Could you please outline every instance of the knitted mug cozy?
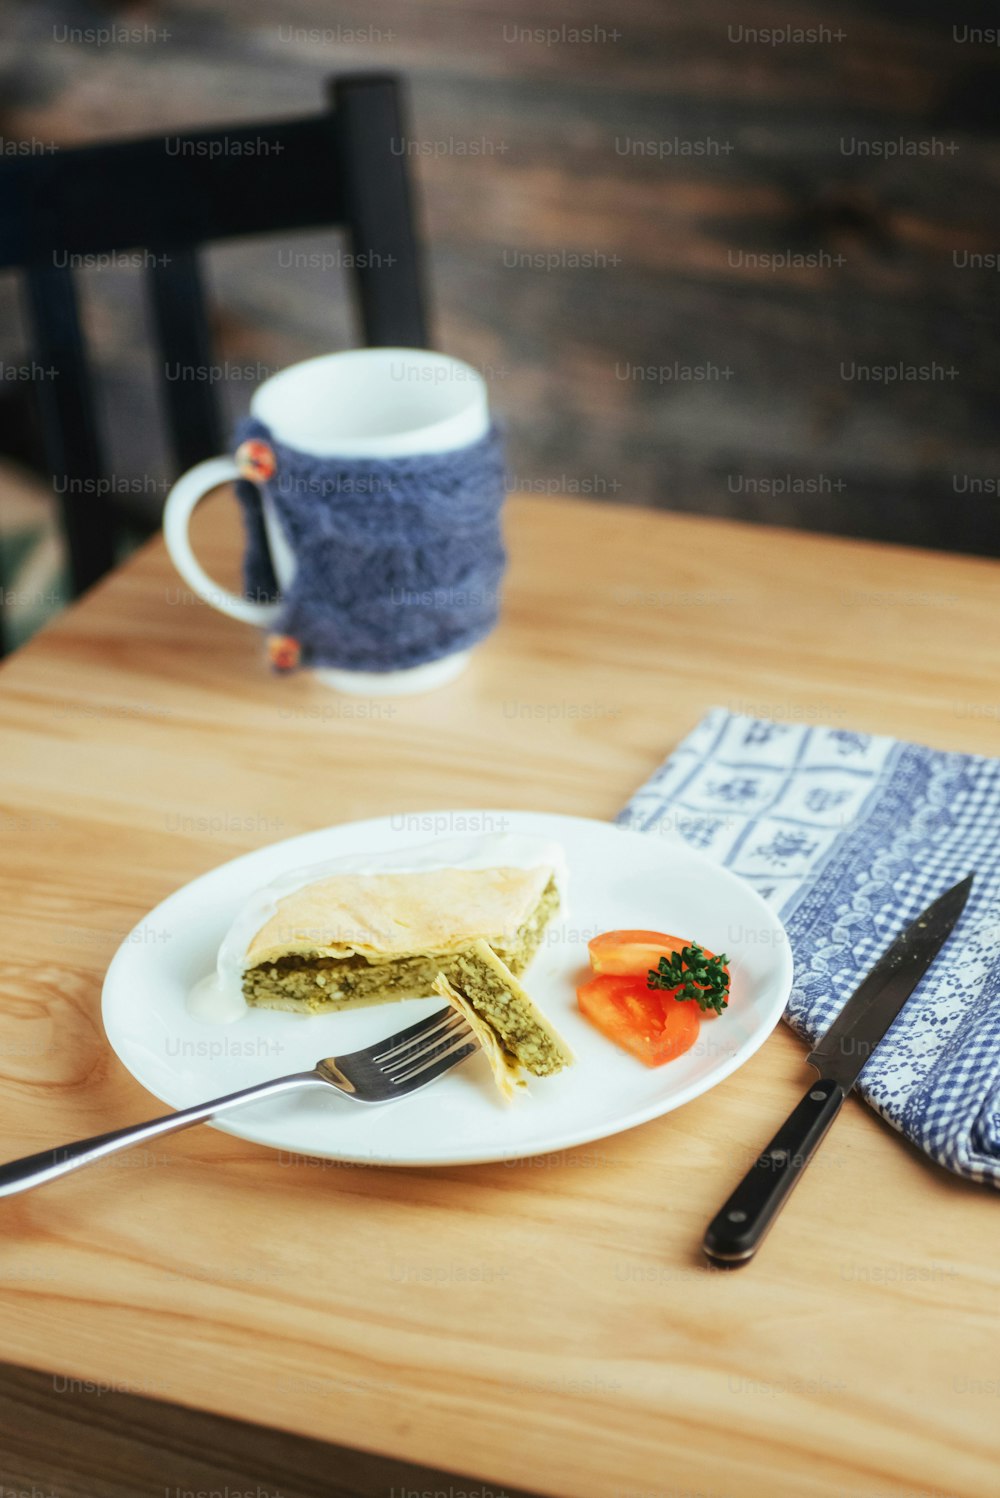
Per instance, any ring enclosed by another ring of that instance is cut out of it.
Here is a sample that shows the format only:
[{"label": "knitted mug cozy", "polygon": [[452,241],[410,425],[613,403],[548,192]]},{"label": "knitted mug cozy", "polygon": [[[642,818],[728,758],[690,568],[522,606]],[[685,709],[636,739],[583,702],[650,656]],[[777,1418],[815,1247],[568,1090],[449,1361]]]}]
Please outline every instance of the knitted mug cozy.
[{"label": "knitted mug cozy", "polygon": [[387,459],[318,457],[285,445],[260,421],[250,416],[236,429],[237,463],[245,477],[236,484],[246,530],[244,589],[253,599],[273,598],[280,593],[267,543],[261,494],[266,494],[295,559],[295,577],[280,598],[281,612],[269,641],[272,664],[285,671],[299,664],[379,673],[415,667],[467,648],[484,638],[497,623],[500,583],[506,558],[499,524],[506,482],[501,435],[495,424],[478,442],[452,451]]}]

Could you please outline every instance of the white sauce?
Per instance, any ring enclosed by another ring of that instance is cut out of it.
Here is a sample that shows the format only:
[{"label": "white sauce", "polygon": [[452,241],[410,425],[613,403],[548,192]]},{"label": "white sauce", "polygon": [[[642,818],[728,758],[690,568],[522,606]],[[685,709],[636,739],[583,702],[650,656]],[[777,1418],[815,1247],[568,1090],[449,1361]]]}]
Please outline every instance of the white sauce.
[{"label": "white sauce", "polygon": [[222,979],[218,972],[212,972],[197,982],[188,995],[185,1008],[191,1017],[203,1023],[214,1024],[229,1024],[241,1018],[249,1011],[243,998],[239,982],[234,985],[230,978]]}]

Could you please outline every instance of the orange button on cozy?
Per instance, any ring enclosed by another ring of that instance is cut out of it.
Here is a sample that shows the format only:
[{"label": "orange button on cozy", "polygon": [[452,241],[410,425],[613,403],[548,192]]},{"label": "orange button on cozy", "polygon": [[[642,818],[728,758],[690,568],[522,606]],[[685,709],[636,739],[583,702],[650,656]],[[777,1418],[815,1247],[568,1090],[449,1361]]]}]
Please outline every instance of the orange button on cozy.
[{"label": "orange button on cozy", "polygon": [[290,671],[295,669],[299,664],[301,653],[299,642],[294,638],[286,635],[272,634],[267,637],[267,649],[270,662],[274,669],[280,671]]},{"label": "orange button on cozy", "polygon": [[272,448],[265,442],[259,439],[250,439],[240,444],[235,453],[235,462],[243,478],[257,482],[265,481],[272,477],[276,469],[276,459]]}]

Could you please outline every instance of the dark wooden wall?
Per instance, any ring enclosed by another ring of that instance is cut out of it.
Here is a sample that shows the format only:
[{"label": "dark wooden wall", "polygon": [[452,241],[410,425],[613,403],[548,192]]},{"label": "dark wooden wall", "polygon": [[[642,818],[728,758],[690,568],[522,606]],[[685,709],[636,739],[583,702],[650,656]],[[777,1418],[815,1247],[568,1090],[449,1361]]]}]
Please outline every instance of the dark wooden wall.
[{"label": "dark wooden wall", "polygon": [[[440,346],[484,368],[511,431],[511,467],[520,486],[992,553],[1000,552],[997,295],[1000,278],[1000,47],[970,39],[974,28],[1000,28],[996,5],[874,0],[864,4],[729,0],[228,0],[119,6],[7,0],[0,136],[62,143],[313,110],[327,73],[369,67],[402,70],[411,80],[413,165],[422,194]],[[356,338],[332,235],[230,246],[209,256],[230,410],[243,411],[256,374]],[[88,312],[99,348],[117,472],[142,484],[154,508],[170,470],[155,424],[138,270],[85,271]],[[79,39],[73,31],[110,25],[142,30],[145,40]],[[0,358],[17,357],[17,324],[9,319]],[[781,38],[785,27],[808,29],[805,39]]]}]

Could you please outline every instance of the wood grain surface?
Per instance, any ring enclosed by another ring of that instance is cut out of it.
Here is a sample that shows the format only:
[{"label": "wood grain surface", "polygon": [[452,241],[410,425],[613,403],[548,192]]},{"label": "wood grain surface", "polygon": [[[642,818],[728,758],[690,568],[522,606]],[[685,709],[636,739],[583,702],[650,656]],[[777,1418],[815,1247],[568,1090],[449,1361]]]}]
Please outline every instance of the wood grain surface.
[{"label": "wood grain surface", "polygon": [[[998,1441],[996,1199],[946,1175],[852,1099],[754,1266],[736,1275],[705,1270],[696,1251],[703,1227],[808,1079],[801,1044],[783,1027],[738,1074],[678,1112],[603,1143],[521,1164],[429,1171],[362,1169],[291,1159],[204,1128],[0,1204],[0,1299],[4,1357],[22,1365],[389,1456],[565,1498],[941,1498],[982,1498],[995,1481]],[[306,677],[271,678],[256,634],[191,600],[154,542],[0,669],[3,859],[0,863],[0,1148],[8,1157],[140,1119],[158,1109],[109,1051],[98,1016],[102,975],[118,943],[171,889],[238,852],[337,820],[447,806],[537,808],[609,817],[711,704],[914,737],[942,747],[992,752],[998,744],[997,564],[555,499],[518,498],[510,506],[511,575],[503,622],[459,682],[423,698],[371,702],[335,696]],[[221,495],[202,508],[195,544],[222,582],[233,580],[238,540],[234,506]]]}]

